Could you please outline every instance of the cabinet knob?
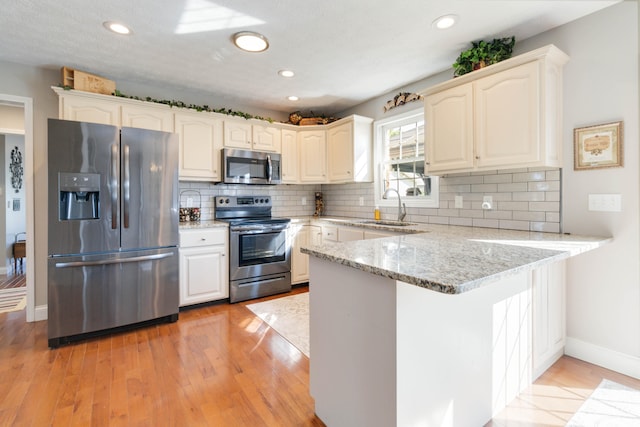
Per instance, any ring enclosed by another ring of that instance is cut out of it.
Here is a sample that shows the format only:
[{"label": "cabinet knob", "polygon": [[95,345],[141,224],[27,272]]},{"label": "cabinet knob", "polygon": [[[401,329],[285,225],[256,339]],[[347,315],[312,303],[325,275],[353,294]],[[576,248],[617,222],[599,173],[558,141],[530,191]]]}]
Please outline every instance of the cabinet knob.
[{"label": "cabinet knob", "polygon": [[430,164],[430,162],[425,162],[425,163],[428,167]]},{"label": "cabinet knob", "polygon": [[480,159],[480,156],[476,156],[475,158],[476,160]]},{"label": "cabinet knob", "polygon": [[206,241],[206,238],[201,238],[201,241]]}]

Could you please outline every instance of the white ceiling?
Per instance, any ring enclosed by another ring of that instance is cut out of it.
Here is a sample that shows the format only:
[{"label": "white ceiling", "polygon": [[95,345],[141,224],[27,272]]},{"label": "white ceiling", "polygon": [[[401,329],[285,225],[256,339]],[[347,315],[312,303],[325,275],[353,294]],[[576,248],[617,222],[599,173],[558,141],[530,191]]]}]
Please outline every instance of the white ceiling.
[{"label": "white ceiling", "polygon": [[[281,0],[0,0],[0,60],[55,69],[66,66],[100,75],[116,81],[143,82],[180,89],[196,90],[212,96],[211,107],[226,107],[215,99],[233,99],[240,105],[284,112],[299,110],[332,114],[449,68],[460,52],[468,47],[470,41],[515,35],[516,42],[614,4],[620,0],[530,0],[526,1],[506,0],[325,0],[314,2]],[[269,39],[270,49],[262,53],[247,53],[234,47],[230,40],[232,33],[251,29],[263,34]],[[451,13],[459,15],[459,23],[449,31],[431,28],[435,17]],[[108,20],[119,21],[131,27],[134,35],[122,36],[108,32],[101,23]],[[296,76],[287,80],[276,73],[286,68],[295,70]],[[292,103],[285,98],[296,94],[301,100]]]}]

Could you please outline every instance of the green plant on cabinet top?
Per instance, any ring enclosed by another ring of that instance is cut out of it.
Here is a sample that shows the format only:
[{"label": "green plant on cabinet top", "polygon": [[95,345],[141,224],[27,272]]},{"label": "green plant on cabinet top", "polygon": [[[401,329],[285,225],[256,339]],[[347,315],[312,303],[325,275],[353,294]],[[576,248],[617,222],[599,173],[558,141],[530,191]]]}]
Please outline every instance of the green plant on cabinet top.
[{"label": "green plant on cabinet top", "polygon": [[515,36],[505,38],[493,39],[490,43],[483,40],[472,42],[472,47],[466,50],[461,52],[453,66],[454,70],[454,77],[461,76],[475,70],[504,60],[510,58],[512,53],[515,42]]}]

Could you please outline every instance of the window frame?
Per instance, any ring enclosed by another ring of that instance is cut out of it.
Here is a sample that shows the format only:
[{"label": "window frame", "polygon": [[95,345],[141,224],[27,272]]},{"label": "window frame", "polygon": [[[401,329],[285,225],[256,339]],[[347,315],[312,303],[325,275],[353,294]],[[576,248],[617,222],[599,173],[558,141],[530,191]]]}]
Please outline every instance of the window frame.
[{"label": "window frame", "polygon": [[[391,197],[387,199],[382,199],[382,181],[383,177],[382,170],[385,160],[385,149],[384,130],[390,126],[398,126],[412,121],[417,121],[419,117],[424,118],[424,108],[415,109],[382,119],[374,121],[374,188],[375,202],[377,206],[390,207],[396,207],[398,203],[396,197]],[[407,207],[430,208],[439,208],[439,177],[431,175],[431,194],[427,197],[422,197],[419,199],[407,196],[402,196],[402,201]],[[426,146],[424,152],[426,157]]]}]

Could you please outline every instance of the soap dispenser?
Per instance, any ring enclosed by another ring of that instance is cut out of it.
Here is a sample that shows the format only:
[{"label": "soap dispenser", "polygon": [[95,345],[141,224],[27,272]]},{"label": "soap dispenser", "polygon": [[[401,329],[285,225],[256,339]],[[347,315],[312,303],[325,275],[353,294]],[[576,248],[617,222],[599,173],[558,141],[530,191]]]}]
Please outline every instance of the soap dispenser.
[{"label": "soap dispenser", "polygon": [[377,221],[381,219],[380,211],[379,206],[375,206],[374,213],[374,219]]}]

